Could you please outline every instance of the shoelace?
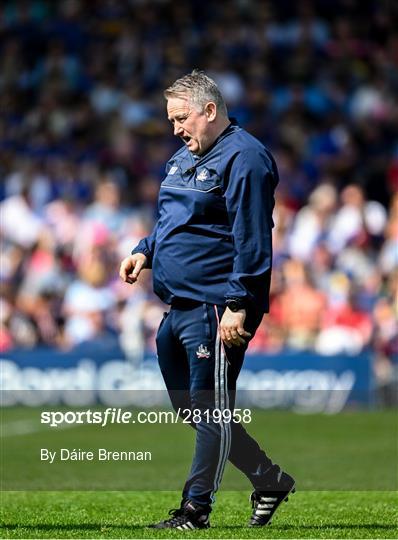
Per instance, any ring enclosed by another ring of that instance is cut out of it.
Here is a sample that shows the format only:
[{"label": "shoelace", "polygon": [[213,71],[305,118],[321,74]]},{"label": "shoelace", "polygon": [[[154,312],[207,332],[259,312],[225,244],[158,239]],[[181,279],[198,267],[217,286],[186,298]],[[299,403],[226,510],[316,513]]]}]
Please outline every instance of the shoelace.
[{"label": "shoelace", "polygon": [[176,526],[183,524],[185,521],[185,514],[184,509],[180,508],[176,509],[171,509],[168,513],[168,514],[174,516],[164,521],[167,523],[171,525]]}]

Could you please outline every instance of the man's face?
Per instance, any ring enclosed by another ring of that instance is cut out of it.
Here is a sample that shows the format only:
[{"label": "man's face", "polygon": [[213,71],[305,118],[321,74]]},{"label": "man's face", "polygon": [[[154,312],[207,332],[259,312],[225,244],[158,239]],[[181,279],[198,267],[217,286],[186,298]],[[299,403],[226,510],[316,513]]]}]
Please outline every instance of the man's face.
[{"label": "man's face", "polygon": [[192,103],[190,103],[189,98],[179,97],[170,97],[167,102],[167,108],[168,118],[174,127],[174,134],[182,139],[192,153],[199,155],[203,154],[212,143],[210,135],[211,125],[205,112],[199,112]]}]

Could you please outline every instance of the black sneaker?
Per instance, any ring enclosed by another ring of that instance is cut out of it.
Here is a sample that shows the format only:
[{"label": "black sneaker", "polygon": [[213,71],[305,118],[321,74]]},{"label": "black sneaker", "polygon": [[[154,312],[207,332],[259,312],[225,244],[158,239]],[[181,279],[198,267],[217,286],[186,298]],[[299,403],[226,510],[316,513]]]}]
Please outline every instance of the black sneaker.
[{"label": "black sneaker", "polygon": [[172,528],[180,530],[184,530],[205,529],[210,527],[209,518],[209,510],[188,500],[178,509],[173,509],[168,512],[172,517],[158,523],[150,525],[151,528],[162,529]]},{"label": "black sneaker", "polygon": [[253,527],[264,526],[271,523],[271,519],[277,509],[283,501],[288,501],[288,495],[295,492],[295,481],[290,475],[280,470],[276,477],[264,490],[257,490],[252,493],[250,499],[252,503],[253,512],[250,520],[249,525]]}]

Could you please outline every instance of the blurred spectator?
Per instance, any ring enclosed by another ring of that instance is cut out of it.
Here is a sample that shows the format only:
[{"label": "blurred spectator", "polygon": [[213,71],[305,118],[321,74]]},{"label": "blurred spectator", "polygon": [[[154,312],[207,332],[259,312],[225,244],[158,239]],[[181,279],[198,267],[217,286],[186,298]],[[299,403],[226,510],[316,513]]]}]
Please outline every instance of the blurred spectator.
[{"label": "blurred spectator", "polygon": [[328,310],[323,318],[322,329],[316,339],[315,350],[321,354],[336,354],[341,353],[356,354],[362,351],[369,344],[372,333],[372,324],[370,314],[362,311],[356,306],[354,297],[350,296],[346,302]]},{"label": "blurred spectator", "polygon": [[107,283],[108,271],[98,249],[94,249],[80,261],[78,269],[78,277],[66,288],[63,306],[63,313],[65,317],[65,340],[71,346],[84,342],[103,339],[109,331],[106,325],[106,312],[112,310],[115,306],[115,298]]},{"label": "blurred spectator", "polygon": [[328,240],[332,253],[336,254],[340,252],[349,242],[353,242],[357,245],[365,245],[368,240],[368,236],[373,237],[381,236],[386,222],[386,212],[383,206],[378,202],[365,200],[363,191],[359,185],[350,185],[345,187],[341,194],[341,207],[337,212],[331,228]]},{"label": "blurred spectator", "polygon": [[331,225],[330,221],[334,214],[337,202],[337,195],[335,187],[330,184],[325,183],[318,186],[311,194],[307,205],[300,209],[297,213],[295,220],[293,229],[289,236],[289,250],[292,255],[308,262],[313,256],[314,250],[321,240],[325,241]]},{"label": "blurred spectator", "polygon": [[13,195],[5,199],[0,205],[1,222],[2,234],[6,240],[10,241],[25,248],[32,247],[38,239],[43,227],[43,222],[33,210],[30,199],[28,185],[24,185],[21,190],[20,194]]},{"label": "blurred spectator", "polygon": [[87,206],[82,216],[85,221],[101,224],[111,233],[116,233],[122,226],[126,214],[121,207],[121,198],[119,186],[111,177],[104,176],[100,181],[97,186],[95,191],[94,202]]},{"label": "blurred spectator", "polygon": [[382,273],[385,277],[393,273],[398,267],[398,191],[393,197],[391,202],[389,218],[384,231],[385,240],[382,246],[379,256],[379,265]]},{"label": "blurred spectator", "polygon": [[322,314],[326,306],[326,300],[325,295],[321,292],[316,290],[310,283],[303,263],[296,259],[293,259],[286,262],[283,266],[283,277],[284,279],[283,290],[273,301],[271,305],[270,316],[283,331],[284,340],[288,347],[300,349],[307,349],[313,347],[315,338],[319,329]]}]

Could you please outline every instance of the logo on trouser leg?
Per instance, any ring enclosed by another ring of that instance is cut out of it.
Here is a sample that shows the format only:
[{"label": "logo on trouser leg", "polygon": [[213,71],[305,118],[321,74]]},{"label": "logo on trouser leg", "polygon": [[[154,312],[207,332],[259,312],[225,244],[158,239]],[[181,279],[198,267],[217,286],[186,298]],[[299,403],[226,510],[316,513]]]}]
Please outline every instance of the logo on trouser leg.
[{"label": "logo on trouser leg", "polygon": [[196,352],[197,357],[200,358],[209,358],[211,354],[210,351],[209,351],[205,345],[204,347],[202,343],[198,348]]}]

